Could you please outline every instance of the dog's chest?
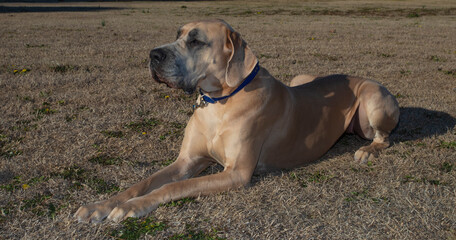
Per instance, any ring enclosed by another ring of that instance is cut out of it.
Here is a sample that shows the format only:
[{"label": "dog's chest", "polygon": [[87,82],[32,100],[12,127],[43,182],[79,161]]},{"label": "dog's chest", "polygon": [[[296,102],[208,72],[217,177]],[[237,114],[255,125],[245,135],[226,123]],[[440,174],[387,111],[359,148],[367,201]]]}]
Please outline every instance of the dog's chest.
[{"label": "dog's chest", "polygon": [[[223,139],[225,131],[223,127],[223,120],[220,116],[219,118],[215,112],[207,111],[212,109],[200,109],[205,111],[200,112],[197,117],[199,121],[198,125],[199,127],[199,131],[204,134],[206,145],[207,151],[211,158],[215,160],[220,164],[224,165],[225,161],[224,162],[225,156],[225,148]],[[205,107],[210,107],[209,105]]]},{"label": "dog's chest", "polygon": [[221,137],[217,132],[212,138],[207,141],[207,146],[209,155],[216,161],[220,164],[224,166],[225,166],[225,148],[223,144],[223,141]]}]

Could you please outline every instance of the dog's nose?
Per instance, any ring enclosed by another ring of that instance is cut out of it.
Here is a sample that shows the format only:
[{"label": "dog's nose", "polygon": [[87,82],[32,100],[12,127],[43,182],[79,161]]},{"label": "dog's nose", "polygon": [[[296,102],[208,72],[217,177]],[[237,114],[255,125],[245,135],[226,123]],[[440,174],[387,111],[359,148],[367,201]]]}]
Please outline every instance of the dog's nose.
[{"label": "dog's nose", "polygon": [[157,64],[166,59],[166,53],[163,49],[159,48],[151,50],[150,55],[151,63],[153,64]]}]

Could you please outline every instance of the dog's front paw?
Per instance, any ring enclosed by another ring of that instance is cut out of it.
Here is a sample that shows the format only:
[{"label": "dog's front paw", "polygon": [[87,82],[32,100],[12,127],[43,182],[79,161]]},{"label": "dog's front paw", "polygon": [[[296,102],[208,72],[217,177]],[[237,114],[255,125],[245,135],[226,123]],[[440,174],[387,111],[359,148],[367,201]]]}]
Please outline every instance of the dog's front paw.
[{"label": "dog's front paw", "polygon": [[147,214],[158,207],[158,204],[151,204],[150,202],[146,201],[142,201],[137,198],[136,199],[132,199],[127,202],[120,205],[114,208],[111,212],[107,218],[107,219],[115,222],[119,222],[126,219],[130,217],[139,217],[143,216]]},{"label": "dog's front paw", "polygon": [[76,217],[79,222],[87,222],[96,223],[100,222],[112,211],[112,207],[105,201],[101,202],[99,202],[80,207],[74,215],[75,219]]}]

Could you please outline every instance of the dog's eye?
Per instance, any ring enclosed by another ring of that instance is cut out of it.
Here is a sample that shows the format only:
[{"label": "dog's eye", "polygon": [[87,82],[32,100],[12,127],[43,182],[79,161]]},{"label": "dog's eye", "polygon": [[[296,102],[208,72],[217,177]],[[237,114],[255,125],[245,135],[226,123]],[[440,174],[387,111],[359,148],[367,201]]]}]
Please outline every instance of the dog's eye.
[{"label": "dog's eye", "polygon": [[205,43],[196,39],[194,39],[188,42],[188,43],[190,47],[192,47],[203,46],[204,44]]}]

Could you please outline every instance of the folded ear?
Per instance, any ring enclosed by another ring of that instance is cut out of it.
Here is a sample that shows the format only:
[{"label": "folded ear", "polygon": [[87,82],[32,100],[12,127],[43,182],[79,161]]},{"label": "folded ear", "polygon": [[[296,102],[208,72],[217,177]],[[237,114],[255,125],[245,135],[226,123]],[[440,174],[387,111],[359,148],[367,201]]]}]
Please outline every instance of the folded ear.
[{"label": "folded ear", "polygon": [[228,61],[226,69],[225,80],[229,87],[235,87],[239,85],[251,72],[254,68],[257,62],[257,59],[246,43],[241,37],[239,33],[233,31],[227,30],[227,46],[231,51],[231,55]]}]

